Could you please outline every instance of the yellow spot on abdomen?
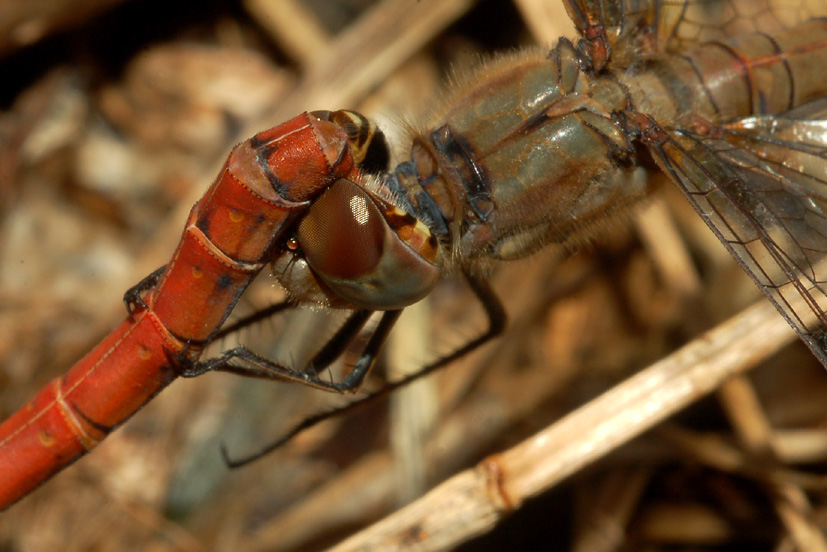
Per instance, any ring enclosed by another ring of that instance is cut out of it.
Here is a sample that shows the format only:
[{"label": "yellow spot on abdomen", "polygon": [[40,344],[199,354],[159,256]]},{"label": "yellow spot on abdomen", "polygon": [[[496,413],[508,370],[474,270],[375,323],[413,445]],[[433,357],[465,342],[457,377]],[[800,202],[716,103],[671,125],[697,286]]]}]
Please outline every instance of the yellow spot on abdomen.
[{"label": "yellow spot on abdomen", "polygon": [[229,217],[232,222],[237,223],[241,222],[244,218],[244,213],[241,212],[236,210],[231,210],[229,213]]},{"label": "yellow spot on abdomen", "polygon": [[203,276],[203,272],[201,268],[199,267],[194,266],[192,269],[192,274],[193,278],[198,279],[202,277]]},{"label": "yellow spot on abdomen", "polygon": [[138,345],[138,355],[141,360],[148,360],[150,359],[152,355],[152,351],[148,348],[142,345]]},{"label": "yellow spot on abdomen", "polygon": [[43,430],[38,431],[38,439],[43,446],[47,448],[51,447],[55,444],[56,440],[54,436]]}]

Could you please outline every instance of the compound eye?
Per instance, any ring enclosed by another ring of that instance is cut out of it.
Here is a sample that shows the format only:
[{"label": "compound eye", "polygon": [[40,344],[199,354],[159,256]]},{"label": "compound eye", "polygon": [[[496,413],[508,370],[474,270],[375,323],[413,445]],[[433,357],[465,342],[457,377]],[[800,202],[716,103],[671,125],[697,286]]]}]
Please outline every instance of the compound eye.
[{"label": "compound eye", "polygon": [[409,216],[410,224],[392,228],[388,221],[389,215],[404,220],[398,213],[385,213],[372,196],[349,180],[339,179],[314,201],[297,229],[298,240],[308,264],[319,281],[341,298],[357,307],[375,310],[389,310],[402,308],[419,300],[429,292],[439,279],[441,260],[436,240],[425,226]]},{"label": "compound eye", "polygon": [[298,227],[298,239],[309,265],[324,279],[355,279],[375,269],[382,254],[386,226],[379,210],[365,192],[346,180],[339,180],[317,199]]}]

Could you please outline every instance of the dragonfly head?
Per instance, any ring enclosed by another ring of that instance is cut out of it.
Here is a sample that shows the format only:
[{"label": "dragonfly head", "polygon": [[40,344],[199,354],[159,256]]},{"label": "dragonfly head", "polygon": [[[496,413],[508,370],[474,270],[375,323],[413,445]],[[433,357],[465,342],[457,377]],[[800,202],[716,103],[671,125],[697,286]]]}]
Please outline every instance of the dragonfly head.
[{"label": "dragonfly head", "polygon": [[387,194],[370,190],[378,181],[371,178],[386,170],[389,162],[389,150],[383,134],[370,120],[355,112],[342,110],[333,112],[312,112],[313,116],[341,127],[347,136],[350,152],[359,169],[356,173],[337,180],[315,199],[297,225],[295,233],[274,263],[274,272],[295,301],[320,303],[327,306],[376,310],[396,310],[417,302],[430,292],[439,280],[443,259],[437,238],[426,225],[396,205]]},{"label": "dragonfly head", "polygon": [[315,200],[297,227],[295,237],[288,241],[286,249],[274,262],[274,272],[296,302],[314,302],[335,307],[353,307],[374,310],[393,310],[403,308],[420,300],[433,289],[440,277],[443,260],[442,252],[437,239],[425,224],[348,179],[339,179]]}]

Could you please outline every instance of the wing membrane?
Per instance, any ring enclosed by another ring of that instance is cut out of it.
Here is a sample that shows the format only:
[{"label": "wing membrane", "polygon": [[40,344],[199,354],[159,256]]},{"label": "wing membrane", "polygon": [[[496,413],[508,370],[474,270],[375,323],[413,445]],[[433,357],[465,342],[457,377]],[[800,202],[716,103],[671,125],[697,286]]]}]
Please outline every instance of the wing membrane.
[{"label": "wing membrane", "polygon": [[773,33],[800,23],[814,17],[827,15],[827,6],[820,0],[564,0],[568,13],[582,37],[588,41],[595,41],[597,36],[604,36],[610,48],[612,68],[623,68],[636,61],[655,58],[664,54],[682,52],[701,43],[752,32]]},{"label": "wing membrane", "polygon": [[826,367],[827,365],[827,295],[827,100],[819,100],[782,115],[747,117],[716,128],[714,133],[701,134],[687,129],[675,129],[662,140],[646,143],[657,163],[682,190],[713,231],[779,310]]}]

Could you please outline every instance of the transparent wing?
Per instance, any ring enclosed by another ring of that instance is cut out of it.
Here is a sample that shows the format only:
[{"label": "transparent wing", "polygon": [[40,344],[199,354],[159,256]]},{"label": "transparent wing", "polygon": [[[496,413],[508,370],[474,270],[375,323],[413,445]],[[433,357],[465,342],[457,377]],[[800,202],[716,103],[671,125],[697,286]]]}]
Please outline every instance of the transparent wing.
[{"label": "transparent wing", "polygon": [[774,33],[782,29],[797,25],[811,18],[825,14],[825,3],[821,0],[667,0],[654,3],[660,5],[654,23],[654,33],[657,38],[656,43],[667,52],[679,52],[701,43],[753,32]]},{"label": "transparent wing", "polygon": [[682,190],[713,231],[784,316],[823,364],[827,366],[827,196],[827,99],[822,99],[782,115],[747,117],[716,128],[711,133],[699,134],[689,129],[678,129],[660,136],[659,140],[644,140],[658,165]]},{"label": "transparent wing", "polygon": [[[827,4],[822,0],[564,0],[568,13],[585,42],[591,45],[592,56],[599,58],[601,49],[608,48],[606,63],[609,57],[614,68],[624,68],[636,60],[655,58],[666,53],[681,52],[701,43],[746,33],[757,32],[771,33],[798,24],[811,18],[827,14]],[[596,63],[596,70],[602,69],[603,65]]]}]

